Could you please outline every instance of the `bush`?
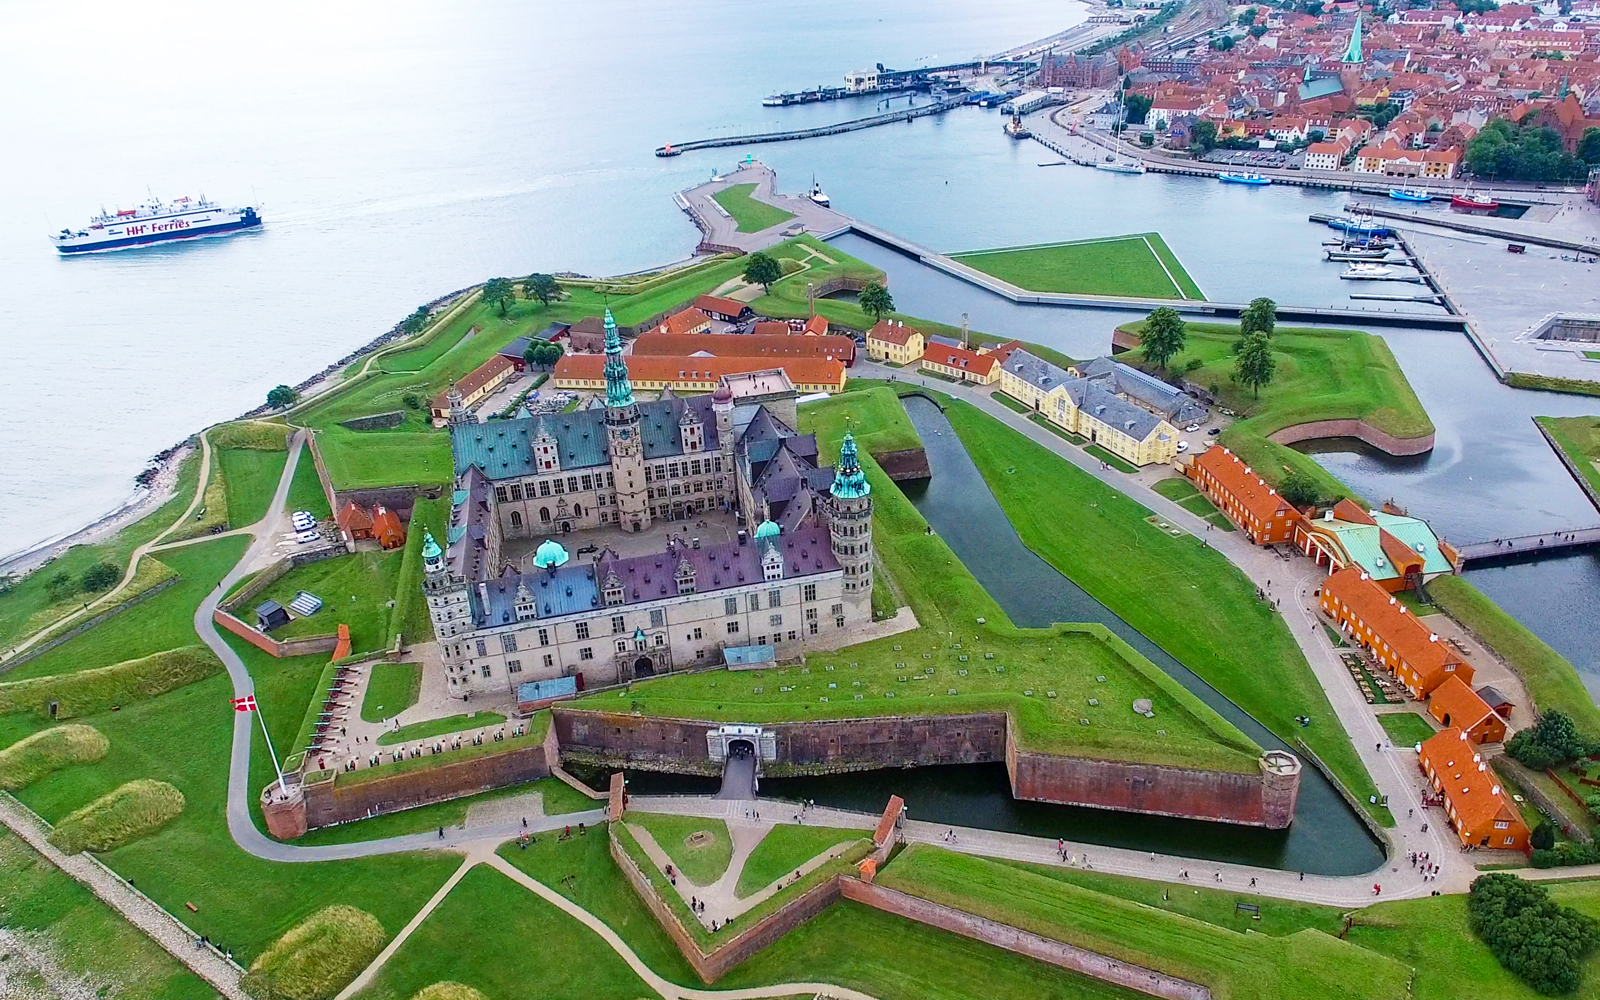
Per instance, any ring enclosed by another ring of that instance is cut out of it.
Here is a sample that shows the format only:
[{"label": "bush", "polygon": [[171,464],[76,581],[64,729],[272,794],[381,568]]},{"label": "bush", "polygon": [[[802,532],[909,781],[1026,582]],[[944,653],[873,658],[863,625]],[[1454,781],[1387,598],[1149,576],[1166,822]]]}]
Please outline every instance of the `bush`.
[{"label": "bush", "polygon": [[86,850],[102,853],[156,831],[182,813],[185,803],[184,796],[177,788],[165,782],[141,779],[126,783],[65,817],[48,836],[49,842],[70,855]]},{"label": "bush", "polygon": [[318,911],[280,937],[253,962],[241,985],[252,997],[285,997],[291,1000],[325,1000],[334,996],[357,976],[381,951],[388,936],[377,917],[348,905],[333,905]]},{"label": "bush", "polygon": [[107,738],[92,726],[72,724],[50,728],[33,734],[0,751],[0,789],[15,791],[56,770],[79,764],[93,763],[103,758],[110,747]]},{"label": "bush", "polygon": [[1481,876],[1473,882],[1467,903],[1471,929],[1489,948],[1501,965],[1547,996],[1573,992],[1580,983],[1582,959],[1600,943],[1600,924],[1575,910],[1552,903],[1544,887],[1502,872]]},{"label": "bush", "polygon": [[403,404],[408,408],[414,410],[420,410],[422,406],[421,396],[413,392],[407,392],[402,398]]},{"label": "bush", "polygon": [[487,1000],[482,993],[473,988],[457,982],[439,982],[424,988],[412,996],[411,1000]]},{"label": "bush", "polygon": [[1560,710],[1552,710],[1544,713],[1534,727],[1520,731],[1506,744],[1506,753],[1533,770],[1544,770],[1564,761],[1587,755],[1595,749],[1594,744],[1579,733],[1570,718]]},{"label": "bush", "polygon": [[1540,868],[1566,867],[1600,863],[1600,848],[1595,845],[1569,841],[1562,841],[1547,849],[1534,849],[1530,856],[1531,867]]},{"label": "bush", "polygon": [[103,667],[71,673],[0,683],[0,715],[33,711],[50,720],[49,704],[57,703],[56,719],[62,720],[89,715],[171,691],[211,676],[223,669],[220,660],[205,646],[193,645]]},{"label": "bush", "polygon": [[1298,469],[1287,474],[1280,483],[1279,490],[1281,496],[1294,507],[1304,507],[1316,504],[1319,498],[1319,490],[1316,481],[1308,474]]},{"label": "bush", "polygon": [[109,561],[102,561],[93,565],[84,571],[80,578],[81,587],[83,591],[94,593],[108,590],[121,580],[123,574],[121,568]]},{"label": "bush", "polygon": [[1554,846],[1556,839],[1555,829],[1548,819],[1541,821],[1533,830],[1530,835],[1530,844],[1536,850],[1549,850]]},{"label": "bush", "polygon": [[44,588],[49,599],[54,602],[62,601],[74,595],[78,589],[77,585],[65,571],[59,571],[45,579]]},{"label": "bush", "polygon": [[238,420],[211,428],[206,433],[207,438],[214,449],[240,449],[264,451],[286,451],[290,431],[287,426],[281,423],[259,420]]}]

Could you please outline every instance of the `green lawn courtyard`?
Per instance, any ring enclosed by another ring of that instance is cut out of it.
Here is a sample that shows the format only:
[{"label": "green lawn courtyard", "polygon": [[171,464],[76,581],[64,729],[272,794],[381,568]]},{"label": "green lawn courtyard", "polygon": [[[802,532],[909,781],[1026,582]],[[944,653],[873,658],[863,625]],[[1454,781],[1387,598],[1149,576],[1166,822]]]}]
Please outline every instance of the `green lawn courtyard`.
[{"label": "green lawn courtyard", "polygon": [[1394,744],[1401,747],[1408,747],[1431,738],[1438,730],[1430,721],[1418,713],[1408,712],[1383,713],[1377,716],[1381,725]]},{"label": "green lawn courtyard", "polygon": [[267,587],[252,603],[273,599],[286,607],[299,591],[304,590],[322,599],[324,607],[310,616],[295,618],[272,634],[278,639],[335,633],[340,623],[349,625],[352,654],[384,648],[389,634],[390,601],[394,599],[403,555],[401,551],[362,550],[352,554],[322,561],[293,569]]},{"label": "green lawn courtyard", "polygon": [[785,222],[795,217],[792,213],[757,200],[752,196],[757,184],[751,183],[730,186],[713,195],[714,200],[735,220],[739,232],[757,232]]},{"label": "green lawn courtyard", "polygon": [[364,721],[376,723],[395,716],[415,703],[419,697],[422,674],[422,664],[410,662],[392,663],[381,662],[373,665],[361,709],[361,716]]},{"label": "green lawn courtyard", "polygon": [[1154,232],[1065,242],[969,251],[949,255],[952,259],[1030,291],[1094,295],[1203,300],[1205,296],[1158,233]]},{"label": "green lawn courtyard", "polygon": [[1584,416],[1580,417],[1537,417],[1537,421],[1583,478],[1592,495],[1600,495],[1600,432],[1600,417]]}]

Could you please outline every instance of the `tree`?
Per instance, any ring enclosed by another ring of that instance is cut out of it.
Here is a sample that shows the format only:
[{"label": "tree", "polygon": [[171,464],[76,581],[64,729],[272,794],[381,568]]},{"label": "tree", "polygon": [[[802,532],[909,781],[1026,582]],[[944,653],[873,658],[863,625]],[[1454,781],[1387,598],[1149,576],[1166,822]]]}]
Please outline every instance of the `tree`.
[{"label": "tree", "polygon": [[859,304],[862,309],[873,316],[876,321],[882,321],[884,315],[893,311],[895,307],[892,295],[883,284],[875,281],[868,283],[859,294]]},{"label": "tree", "polygon": [[1297,469],[1287,474],[1280,483],[1278,491],[1284,500],[1297,508],[1316,505],[1320,497],[1320,491],[1316,481],[1309,474]]},{"label": "tree", "polygon": [[80,578],[81,590],[93,593],[107,590],[118,582],[122,577],[122,570],[112,562],[102,561],[91,566],[83,572]]},{"label": "tree", "polygon": [[505,316],[509,306],[514,300],[514,288],[512,283],[509,279],[502,277],[489,279],[485,284],[482,295],[483,302],[490,305],[497,305],[501,316]]},{"label": "tree", "polygon": [[1225,52],[1231,50],[1235,45],[1235,40],[1230,34],[1214,40],[1210,43],[1212,49]]},{"label": "tree", "polygon": [[[1569,179],[1587,175],[1587,164],[1566,152],[1561,135],[1553,129],[1537,125],[1530,114],[1520,123],[1513,123],[1503,118],[1490,119],[1467,144],[1464,157],[1468,168],[1477,176],[1534,181]],[[1600,139],[1590,150],[1600,154]]]},{"label": "tree", "polygon": [[1304,6],[1305,12],[1314,17],[1320,16],[1324,8],[1323,0],[1310,0]]},{"label": "tree", "polygon": [[763,252],[755,252],[748,256],[743,275],[744,279],[749,283],[762,285],[764,290],[770,293],[771,286],[783,277],[781,264],[773,257]]},{"label": "tree", "polygon": [[420,306],[399,323],[399,331],[406,336],[413,336],[426,327],[430,314],[427,306]]},{"label": "tree", "polygon": [[421,397],[417,393],[411,392],[403,394],[402,402],[406,407],[415,410],[420,410],[422,405]]},{"label": "tree", "polygon": [[549,342],[540,342],[530,349],[534,356],[534,363],[543,367],[552,368],[564,354],[564,350],[561,345]]},{"label": "tree", "polygon": [[1146,95],[1135,93],[1126,93],[1123,101],[1126,112],[1126,120],[1128,124],[1140,125],[1145,123],[1147,115],[1153,103],[1153,99]]},{"label": "tree", "polygon": [[1237,19],[1237,23],[1241,26],[1248,27],[1254,24],[1258,14],[1258,7],[1250,6],[1240,13]]},{"label": "tree", "polygon": [[8,572],[0,575],[0,596],[12,593],[20,579],[17,574],[13,572]]},{"label": "tree", "polygon": [[280,384],[268,392],[266,401],[269,407],[276,408],[285,408],[293,405],[298,400],[299,396],[295,389],[287,385]]},{"label": "tree", "polygon": [[1250,26],[1247,33],[1253,38],[1259,39],[1267,33],[1268,27],[1263,24]]},{"label": "tree", "polygon": [[1215,123],[1207,119],[1200,119],[1195,122],[1190,131],[1192,147],[1201,155],[1209,152],[1216,147],[1217,139],[1217,127]]},{"label": "tree", "polygon": [[1556,839],[1555,826],[1547,819],[1542,819],[1530,833],[1530,845],[1536,850],[1549,850],[1554,846]]},{"label": "tree", "polygon": [[525,296],[536,299],[546,306],[554,299],[560,295],[560,287],[555,278],[550,275],[541,273],[535,273],[528,276],[523,282],[523,290]]},{"label": "tree", "polygon": [[1600,165],[1600,128],[1594,127],[1587,127],[1583,133],[1577,147],[1577,157],[1589,165]]},{"label": "tree", "polygon": [[1535,726],[1520,731],[1506,743],[1506,753],[1533,770],[1542,771],[1564,761],[1587,755],[1594,751],[1595,745],[1581,734],[1568,716],[1559,710],[1553,709],[1542,714]]},{"label": "tree", "polygon": [[73,595],[77,591],[77,586],[69,575],[63,571],[59,571],[45,579],[44,588],[49,599],[53,601],[61,601]]},{"label": "tree", "polygon": [[1481,876],[1473,882],[1468,899],[1469,924],[1473,932],[1483,941],[1500,964],[1542,994],[1555,995],[1574,992],[1581,981],[1583,959],[1600,943],[1600,926],[1594,919],[1550,900],[1545,887],[1499,871]]},{"label": "tree", "polygon": [[1140,336],[1145,359],[1164,369],[1172,358],[1184,349],[1186,341],[1185,322],[1179,313],[1171,307],[1159,307],[1148,315]]},{"label": "tree", "polygon": [[1270,384],[1275,373],[1276,360],[1272,356],[1269,339],[1261,333],[1253,333],[1243,338],[1244,342],[1236,357],[1232,377],[1235,382],[1252,388],[1257,399],[1261,387]]},{"label": "tree", "polygon": [[1271,338],[1275,331],[1275,302],[1268,297],[1257,297],[1242,312],[1240,318],[1241,339],[1255,333]]}]

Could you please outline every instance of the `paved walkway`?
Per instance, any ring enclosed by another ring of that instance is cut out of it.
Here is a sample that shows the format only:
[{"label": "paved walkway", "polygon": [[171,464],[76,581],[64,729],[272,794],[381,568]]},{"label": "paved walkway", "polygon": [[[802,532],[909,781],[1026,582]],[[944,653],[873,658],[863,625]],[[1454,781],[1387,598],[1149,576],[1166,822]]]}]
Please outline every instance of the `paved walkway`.
[{"label": "paved walkway", "polygon": [[[699,223],[705,242],[751,252],[772,246],[788,238],[786,234],[798,226],[815,235],[824,235],[844,228],[852,222],[848,217],[816,204],[804,195],[781,195],[776,192],[776,172],[758,160],[716,179],[683,192],[679,195],[680,203]],[[739,232],[735,221],[715,202],[714,195],[732,186],[755,183],[752,198],[792,213],[796,217],[754,233]]]}]

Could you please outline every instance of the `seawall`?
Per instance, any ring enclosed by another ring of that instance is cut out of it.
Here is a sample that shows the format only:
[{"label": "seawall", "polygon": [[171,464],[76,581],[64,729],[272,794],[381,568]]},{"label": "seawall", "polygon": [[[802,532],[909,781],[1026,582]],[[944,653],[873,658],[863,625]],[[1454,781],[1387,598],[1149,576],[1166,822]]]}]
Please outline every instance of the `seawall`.
[{"label": "seawall", "polygon": [[1336,419],[1306,422],[1279,429],[1267,437],[1275,443],[1289,445],[1302,441],[1338,437],[1354,437],[1388,454],[1401,457],[1425,454],[1433,449],[1436,435],[1432,432],[1418,437],[1400,437],[1386,433],[1358,419]]}]

